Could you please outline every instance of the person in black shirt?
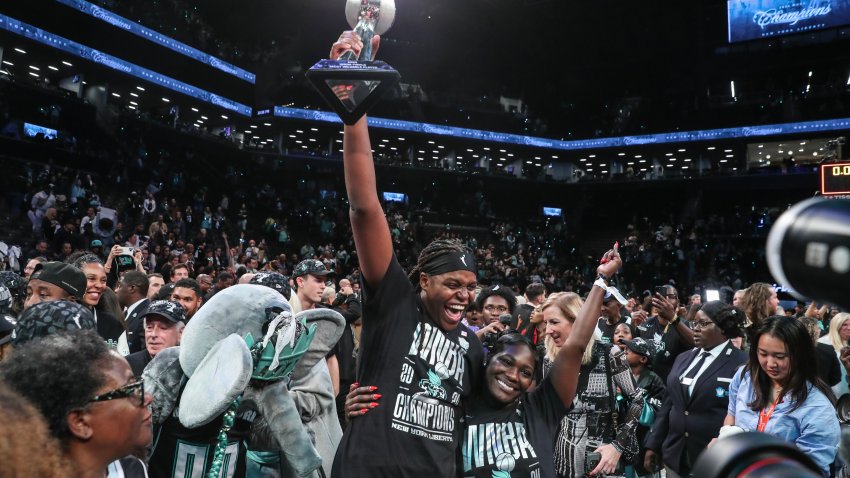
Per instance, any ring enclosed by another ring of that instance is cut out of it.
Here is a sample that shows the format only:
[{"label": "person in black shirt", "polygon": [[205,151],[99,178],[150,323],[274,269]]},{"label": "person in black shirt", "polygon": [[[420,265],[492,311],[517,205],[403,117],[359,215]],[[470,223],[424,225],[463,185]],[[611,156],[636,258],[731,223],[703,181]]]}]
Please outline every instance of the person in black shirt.
[{"label": "person in black shirt", "polygon": [[[515,331],[507,331],[495,341],[490,351],[484,374],[484,381],[474,394],[466,414],[463,440],[460,446],[462,474],[466,477],[490,478],[495,477],[555,477],[553,454],[554,439],[560,428],[560,423],[572,404],[578,383],[582,356],[593,334],[596,318],[609,277],[617,271],[621,264],[618,252],[612,249],[603,256],[607,261],[598,268],[599,277],[573,323],[545,378],[531,391],[539,357],[536,348],[528,338]],[[346,411],[351,418],[377,411],[370,387],[361,387],[349,393]]]},{"label": "person in black shirt", "polygon": [[601,315],[596,323],[601,337],[600,342],[605,343],[613,343],[613,338],[614,332],[618,325],[622,324],[626,324],[630,322],[629,318],[621,315],[621,309],[627,302],[617,289],[612,287],[604,296],[600,310]]},{"label": "person in black shirt", "polygon": [[666,380],[676,358],[681,353],[690,349],[694,346],[693,333],[688,324],[675,314],[679,306],[677,291],[673,286],[666,286],[667,293],[665,297],[657,293],[652,299],[652,304],[657,312],[657,316],[649,318],[646,323],[638,327],[638,336],[653,343],[656,353],[653,363],[654,371],[662,380]]},{"label": "person in black shirt", "polygon": [[[393,253],[393,244],[387,221],[378,196],[367,123],[365,116],[354,125],[344,127],[344,174],[350,208],[350,219],[361,270],[363,321],[357,372],[359,382],[372,384],[391,406],[382,407],[349,424],[335,456],[332,477],[456,477],[456,445],[460,440],[464,401],[472,391],[483,361],[483,350],[475,334],[461,324],[463,312],[473,298],[478,283],[474,255],[458,242],[441,240],[432,242],[421,251],[417,264],[407,276]],[[349,49],[358,55],[363,43],[354,32],[345,32],[333,46],[330,57],[336,58]],[[373,37],[373,51],[377,51],[379,36]]]}]

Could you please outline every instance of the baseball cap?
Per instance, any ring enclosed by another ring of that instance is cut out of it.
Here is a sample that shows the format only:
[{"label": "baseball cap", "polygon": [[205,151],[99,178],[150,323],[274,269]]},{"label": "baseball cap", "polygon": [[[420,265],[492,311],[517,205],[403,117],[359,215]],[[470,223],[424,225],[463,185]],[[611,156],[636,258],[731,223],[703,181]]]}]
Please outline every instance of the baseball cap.
[{"label": "baseball cap", "polygon": [[648,358],[651,363],[652,360],[656,352],[654,345],[642,338],[638,337],[631,340],[621,340],[628,348],[637,354]]},{"label": "baseball cap", "polygon": [[276,272],[259,272],[254,275],[249,282],[249,284],[256,284],[269,287],[279,292],[288,300],[291,298],[291,289],[288,277]]},{"label": "baseball cap", "polygon": [[173,323],[182,322],[186,323],[186,313],[184,307],[178,302],[167,300],[155,300],[150,303],[148,309],[142,317],[147,317],[151,315],[158,315]]},{"label": "baseball cap", "polygon": [[315,259],[306,259],[297,264],[293,271],[292,277],[298,277],[309,274],[319,276],[336,275],[333,271],[328,270],[324,265],[323,262]]},{"label": "baseball cap", "polygon": [[55,334],[59,332],[85,329],[96,330],[96,324],[92,313],[85,307],[77,303],[65,300],[42,302],[25,309],[18,318],[14,331],[13,345],[17,346],[32,340]]},{"label": "baseball cap", "polygon": [[5,334],[10,332],[14,330],[15,325],[10,319],[10,317],[4,315],[0,315],[0,334]]},{"label": "baseball cap", "polygon": [[92,240],[90,244],[90,247],[102,247],[103,245],[102,241],[97,239],[93,240]]},{"label": "baseball cap", "polygon": [[34,271],[31,276],[30,280],[38,279],[58,286],[82,301],[87,285],[87,281],[83,272],[72,265],[60,262],[45,262],[36,265]]},{"label": "baseball cap", "polygon": [[0,283],[6,286],[14,297],[21,297],[25,295],[26,283],[25,279],[18,274],[12,271],[0,271]]}]

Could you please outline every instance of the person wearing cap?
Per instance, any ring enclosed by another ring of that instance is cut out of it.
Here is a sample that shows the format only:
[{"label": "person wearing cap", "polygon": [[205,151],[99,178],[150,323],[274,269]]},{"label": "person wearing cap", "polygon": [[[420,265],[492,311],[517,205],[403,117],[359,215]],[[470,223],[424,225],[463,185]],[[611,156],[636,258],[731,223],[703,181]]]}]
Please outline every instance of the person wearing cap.
[{"label": "person wearing cap", "polygon": [[335,273],[327,269],[321,260],[311,259],[300,261],[293,270],[293,276],[296,294],[301,309],[295,311],[308,310],[315,308],[322,303],[322,296],[326,287],[326,280],[327,276],[331,276]]},{"label": "person wearing cap", "polygon": [[96,323],[90,311],[84,306],[78,303],[65,300],[55,300],[57,301],[42,302],[25,309],[18,318],[15,324],[12,342],[15,348],[27,342],[64,331],[71,331],[83,329],[96,330]]},{"label": "person wearing cap", "polygon": [[737,369],[747,361],[747,354],[731,344],[730,339],[743,333],[745,315],[742,310],[719,301],[709,301],[696,314],[693,326],[696,348],[678,355],[666,380],[667,397],[646,440],[645,468],[651,471],[659,469],[662,462],[669,477],[688,476],[700,454],[717,434],[726,416],[729,399],[729,387]]},{"label": "person wearing cap", "polygon": [[[665,384],[651,369],[655,352],[653,344],[637,336],[637,338],[621,341],[625,348],[627,362],[636,381],[637,387],[646,391],[646,405],[653,410],[649,413],[642,413],[641,420],[637,432],[638,442],[640,446],[640,450],[630,464],[635,470],[638,476],[651,474],[644,467],[644,460],[646,449],[644,443],[655,416],[659,411],[666,396]],[[644,422],[645,415],[650,422]]]},{"label": "person wearing cap", "polygon": [[[473,300],[478,276],[473,254],[458,241],[435,240],[423,248],[414,267],[407,275],[395,255],[389,227],[378,194],[367,121],[364,116],[356,124],[344,126],[343,157],[345,183],[350,207],[349,215],[361,272],[363,313],[358,372],[359,382],[374,388],[390,406],[378,407],[349,424],[334,458],[332,477],[422,477],[437,478],[458,476],[457,454],[465,401],[478,386],[483,360],[483,349],[476,335],[461,323],[466,306]],[[333,46],[330,57],[336,58],[350,49],[358,54],[363,44],[355,32],[344,32]],[[429,411],[427,418],[419,411],[424,399]],[[373,40],[375,52],[380,38],[376,35]]]},{"label": "person wearing cap", "polygon": [[71,265],[59,262],[44,262],[37,265],[26,286],[26,299],[24,303],[24,310],[36,304],[43,302],[62,300],[81,302],[86,290],[86,277],[81,271]]},{"label": "person wearing cap", "polygon": [[679,307],[678,293],[674,286],[664,286],[666,292],[663,296],[657,293],[652,298],[652,304],[657,312],[656,316],[648,318],[645,323],[637,327],[637,335],[648,341],[652,341],[656,351],[656,356],[653,361],[654,372],[666,381],[674,362],[679,355],[694,346],[694,332],[689,328],[689,324],[676,314]]},{"label": "person wearing cap", "polygon": [[[252,284],[264,285],[277,291],[288,300],[290,300],[291,294],[291,289],[288,277],[276,272],[259,272],[250,279],[249,283]],[[232,283],[232,276],[228,273],[221,273],[229,276],[230,283]],[[225,280],[225,289],[227,285],[226,277]]]},{"label": "person wearing cap", "polygon": [[597,330],[599,334],[601,343],[613,343],[614,330],[621,324],[630,324],[630,317],[621,315],[622,308],[627,304],[627,301],[614,286],[609,286],[603,298],[602,305],[600,309],[600,316],[597,321]]},{"label": "person wearing cap", "polygon": [[145,348],[126,356],[128,362],[135,376],[140,376],[147,365],[161,350],[179,345],[187,318],[184,307],[175,301],[157,300],[150,303],[142,318],[143,323]]}]

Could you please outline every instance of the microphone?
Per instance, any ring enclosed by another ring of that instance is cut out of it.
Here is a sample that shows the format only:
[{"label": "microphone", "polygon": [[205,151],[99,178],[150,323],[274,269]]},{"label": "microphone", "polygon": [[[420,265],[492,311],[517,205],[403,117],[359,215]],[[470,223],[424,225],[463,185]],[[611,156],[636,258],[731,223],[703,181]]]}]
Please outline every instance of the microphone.
[{"label": "microphone", "polygon": [[766,258],[771,273],[780,284],[789,288],[791,293],[798,298],[835,305],[844,310],[850,310],[850,239],[850,200],[838,199],[813,198],[797,204],[781,215],[769,233],[766,249]]}]

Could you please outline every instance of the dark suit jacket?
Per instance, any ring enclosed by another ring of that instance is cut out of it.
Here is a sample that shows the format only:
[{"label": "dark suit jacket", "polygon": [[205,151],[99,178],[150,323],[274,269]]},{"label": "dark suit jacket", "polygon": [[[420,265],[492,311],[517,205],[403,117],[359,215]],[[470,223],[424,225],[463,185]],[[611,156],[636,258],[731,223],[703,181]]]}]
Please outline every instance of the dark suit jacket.
[{"label": "dark suit jacket", "polygon": [[117,342],[120,337],[125,331],[123,323],[115,317],[102,311],[97,311],[97,331],[100,336],[106,340],[110,340]]},{"label": "dark suit jacket", "polygon": [[143,371],[146,366],[152,359],[146,349],[141,351],[131,354],[125,357],[129,364],[133,372],[134,376],[139,377],[141,376]]},{"label": "dark suit jacket", "polygon": [[150,302],[148,299],[144,299],[132,312],[129,316],[127,316],[125,321],[127,329],[127,341],[130,352],[133,353],[143,350],[145,346],[144,337],[143,316],[148,310]]},{"label": "dark suit jacket", "polygon": [[843,370],[841,365],[836,355],[834,348],[830,344],[816,343],[816,356],[818,375],[825,383],[831,387],[837,384],[841,381]]},{"label": "dark suit jacket", "polygon": [[660,453],[663,463],[681,475],[680,466],[683,453],[687,450],[692,466],[711,439],[716,437],[727,413],[728,403],[728,390],[731,380],[739,367],[747,362],[747,354],[729,343],[720,354],[697,379],[693,392],[688,399],[679,379],[701,350],[696,348],[680,354],[676,359],[667,380],[667,397],[664,401],[646,441],[646,448]]}]

